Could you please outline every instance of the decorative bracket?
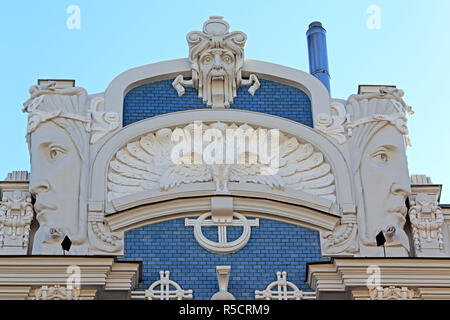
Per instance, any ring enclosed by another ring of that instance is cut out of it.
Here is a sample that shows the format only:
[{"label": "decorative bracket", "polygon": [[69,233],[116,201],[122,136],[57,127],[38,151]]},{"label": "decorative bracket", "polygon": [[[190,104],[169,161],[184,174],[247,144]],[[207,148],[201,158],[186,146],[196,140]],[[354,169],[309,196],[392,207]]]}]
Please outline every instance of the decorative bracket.
[{"label": "decorative bracket", "polygon": [[343,104],[337,102],[330,105],[331,112],[336,113],[333,115],[323,113],[318,115],[318,119],[316,123],[315,129],[319,131],[325,135],[335,139],[340,145],[346,144],[347,138],[344,125],[346,121],[346,110]]}]

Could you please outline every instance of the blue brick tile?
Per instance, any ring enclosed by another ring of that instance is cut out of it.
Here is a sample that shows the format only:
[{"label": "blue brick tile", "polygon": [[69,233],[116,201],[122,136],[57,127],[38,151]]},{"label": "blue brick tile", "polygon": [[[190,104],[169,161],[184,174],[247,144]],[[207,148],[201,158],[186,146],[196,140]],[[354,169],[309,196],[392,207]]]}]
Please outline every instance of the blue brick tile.
[{"label": "blue brick tile", "polygon": [[[311,290],[305,282],[306,262],[328,261],[321,257],[319,233],[315,231],[282,222],[260,219],[260,228],[252,228],[252,234],[250,240],[246,246],[235,254],[227,255],[216,255],[205,250],[197,243],[193,235],[193,228],[185,228],[184,218],[146,226],[125,233],[125,256],[119,260],[126,261],[143,261],[143,276],[138,290],[147,289],[151,284],[159,279],[159,270],[171,270],[171,279],[177,282],[185,289],[194,289],[194,299],[209,299],[218,289],[215,266],[222,265],[231,265],[231,272],[229,290],[238,299],[254,299],[254,290],[263,290],[272,282],[276,280],[276,271],[288,271],[288,280],[294,283],[302,290],[307,291]],[[237,235],[239,228],[229,228],[228,234]],[[215,228],[202,228],[210,233]],[[135,248],[146,248],[141,251]]]},{"label": "blue brick tile", "polygon": [[[234,100],[234,104],[231,105],[231,109],[238,109],[266,113],[289,119],[303,124],[312,127],[312,122],[311,103],[309,98],[304,92],[299,89],[271,81],[265,80],[260,80],[261,84],[261,88],[256,92],[255,96],[251,96],[248,92],[248,87],[242,87],[238,89],[237,96]],[[172,80],[167,80],[141,86],[130,91],[126,96],[124,100],[123,121],[123,126],[148,118],[167,113],[187,110],[202,109],[206,107],[198,97],[197,91],[191,88],[187,88],[184,96],[178,97],[176,90],[171,86]]]}]

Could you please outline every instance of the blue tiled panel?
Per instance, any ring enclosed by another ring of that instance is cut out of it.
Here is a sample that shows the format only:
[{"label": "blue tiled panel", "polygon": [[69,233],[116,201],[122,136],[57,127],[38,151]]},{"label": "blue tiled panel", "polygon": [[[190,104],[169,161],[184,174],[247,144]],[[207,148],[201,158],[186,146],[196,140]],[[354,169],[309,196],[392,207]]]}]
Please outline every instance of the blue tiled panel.
[{"label": "blue tiled panel", "polygon": [[[231,105],[231,109],[237,109],[246,110],[270,114],[293,120],[308,126],[312,127],[312,122],[311,103],[309,97],[302,91],[296,88],[284,85],[271,81],[265,80],[261,80],[261,88],[257,91],[253,97],[248,93],[248,87],[242,87],[238,89],[238,95],[235,99],[234,104]],[[205,107],[198,95],[197,90],[187,87],[184,96],[178,97],[176,90],[171,86],[172,80],[167,80],[141,86],[130,91],[124,99],[123,124],[125,126],[144,119],[163,114],[180,111],[198,109],[204,109]]]},{"label": "blue tiled panel", "polygon": [[[319,233],[315,231],[289,224],[272,220],[260,219],[260,228],[253,228],[250,240],[246,246],[235,254],[227,255],[216,255],[205,250],[195,240],[192,227],[185,227],[184,218],[146,226],[127,232],[125,236],[125,256],[119,260],[132,261],[143,261],[143,276],[138,290],[147,289],[154,282],[160,279],[159,271],[166,270],[171,271],[170,278],[180,284],[183,289],[192,289],[194,293],[194,299],[210,299],[212,295],[218,291],[218,286],[215,266],[224,265],[231,265],[231,272],[229,290],[237,299],[253,300],[255,290],[264,290],[271,282],[276,281],[276,271],[284,271],[288,272],[288,279],[304,291],[312,291],[305,282],[306,263],[328,260],[321,257]],[[206,228],[202,229],[206,237],[212,240],[217,240],[217,228]],[[238,238],[243,228],[228,228],[229,240]]]}]

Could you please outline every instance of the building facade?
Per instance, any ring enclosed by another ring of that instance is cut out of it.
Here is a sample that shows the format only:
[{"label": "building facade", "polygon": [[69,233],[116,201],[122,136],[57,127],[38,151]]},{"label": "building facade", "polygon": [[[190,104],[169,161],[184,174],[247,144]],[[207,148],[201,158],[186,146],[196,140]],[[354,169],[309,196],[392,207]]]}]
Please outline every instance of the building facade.
[{"label": "building facade", "polygon": [[203,30],[187,33],[189,58],[161,62],[125,71],[111,82],[105,92],[91,95],[72,81],[42,80],[30,88],[30,99],[23,104],[28,116],[27,142],[30,150],[31,172],[12,172],[0,185],[0,299],[48,300],[107,299],[287,300],[342,299],[450,299],[450,207],[440,204],[441,185],[433,184],[427,176],[409,174],[406,153],[409,144],[407,118],[414,114],[403,98],[405,93],[394,86],[362,86],[346,100],[331,98],[325,31],[319,22],[312,23],[307,31],[310,73],[270,63],[245,59],[246,33],[232,30],[224,18],[215,16],[204,22]]}]

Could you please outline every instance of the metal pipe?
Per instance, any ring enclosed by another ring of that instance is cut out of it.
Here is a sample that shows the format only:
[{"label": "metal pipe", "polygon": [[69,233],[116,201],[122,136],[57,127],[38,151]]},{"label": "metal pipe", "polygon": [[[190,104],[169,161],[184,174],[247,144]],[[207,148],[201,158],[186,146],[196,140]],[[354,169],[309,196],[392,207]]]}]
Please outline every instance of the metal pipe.
[{"label": "metal pipe", "polygon": [[330,94],[330,75],[329,71],[327,50],[326,37],[326,30],[322,26],[320,22],[315,21],[310,24],[307,33],[308,49],[309,57],[310,73],[321,81],[325,86]]}]

